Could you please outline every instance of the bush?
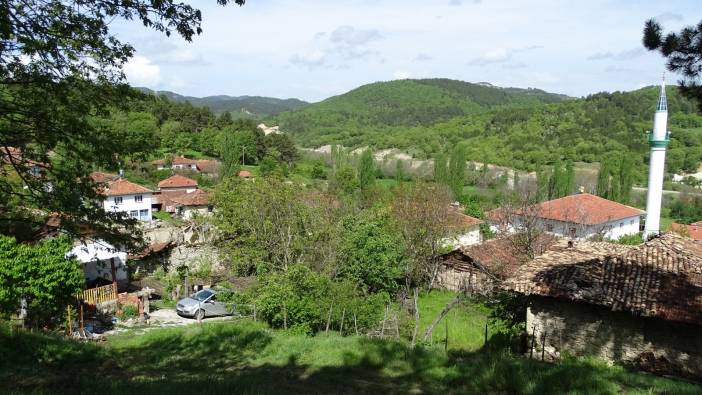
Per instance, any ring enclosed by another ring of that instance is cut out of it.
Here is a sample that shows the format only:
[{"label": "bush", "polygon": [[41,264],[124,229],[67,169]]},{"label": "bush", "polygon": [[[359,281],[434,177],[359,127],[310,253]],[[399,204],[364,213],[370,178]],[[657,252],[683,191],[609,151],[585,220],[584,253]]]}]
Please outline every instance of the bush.
[{"label": "bush", "polygon": [[132,318],[136,318],[138,315],[138,310],[137,306],[133,305],[125,305],[127,306],[123,306],[119,315],[120,319],[125,320]]},{"label": "bush", "polygon": [[346,334],[355,331],[353,321],[354,314],[360,332],[377,326],[382,317],[384,307],[390,298],[384,292],[363,297],[354,283],[347,281],[335,282],[303,265],[292,266],[287,272],[279,272],[265,276],[258,287],[251,290],[250,300],[256,304],[258,316],[269,323],[272,327],[281,328],[287,323],[287,327],[295,332],[310,334],[325,330],[328,320],[334,329],[339,330],[343,315]]},{"label": "bush", "polygon": [[627,235],[621,236],[621,237],[613,241],[614,243],[626,245],[638,245],[643,243],[644,242],[642,233],[635,233],[637,234]]}]

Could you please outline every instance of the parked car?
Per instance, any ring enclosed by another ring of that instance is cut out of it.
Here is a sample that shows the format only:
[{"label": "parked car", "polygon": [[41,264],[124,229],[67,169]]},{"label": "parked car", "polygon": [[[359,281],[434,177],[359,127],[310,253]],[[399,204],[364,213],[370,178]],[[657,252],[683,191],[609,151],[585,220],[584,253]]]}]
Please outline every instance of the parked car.
[{"label": "parked car", "polygon": [[188,297],[179,300],[176,306],[176,310],[179,315],[190,317],[200,320],[206,317],[231,315],[225,303],[217,300],[217,292],[211,289],[203,289]]}]

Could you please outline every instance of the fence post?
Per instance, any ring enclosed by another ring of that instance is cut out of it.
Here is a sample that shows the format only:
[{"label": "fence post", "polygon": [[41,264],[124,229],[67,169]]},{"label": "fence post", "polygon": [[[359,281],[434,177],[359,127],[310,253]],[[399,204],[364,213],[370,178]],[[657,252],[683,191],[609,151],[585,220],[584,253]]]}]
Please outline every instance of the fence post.
[{"label": "fence post", "polygon": [[343,331],[345,315],[345,307],[342,311],[341,323],[340,328],[340,334],[343,335]]},{"label": "fence post", "polygon": [[354,311],[354,324],[355,332],[357,336],[359,335],[357,323],[356,313]]},{"label": "fence post", "polygon": [[328,316],[325,329],[325,333],[327,333],[329,330],[331,319],[332,312],[333,306],[330,306],[328,314]]},{"label": "fence post", "polygon": [[449,351],[448,350],[448,341],[449,335],[448,324],[448,320],[446,316],[445,319],[445,352]]},{"label": "fence post", "polygon": [[533,355],[535,339],[535,325],[534,325],[532,330],[532,334],[530,352],[530,359],[533,359]]},{"label": "fence post", "polygon": [[83,336],[85,336],[84,327],[84,311],[83,302],[81,299],[80,306],[80,334]]},{"label": "fence post", "polygon": [[541,360],[544,361],[545,350],[546,336],[547,332],[544,328],[544,331],[542,339],[542,351]]},{"label": "fence post", "polygon": [[72,324],[71,309],[71,305],[69,304],[67,308],[67,323],[66,321],[67,326],[66,331],[67,329],[67,336],[69,336],[70,338],[72,331]]}]

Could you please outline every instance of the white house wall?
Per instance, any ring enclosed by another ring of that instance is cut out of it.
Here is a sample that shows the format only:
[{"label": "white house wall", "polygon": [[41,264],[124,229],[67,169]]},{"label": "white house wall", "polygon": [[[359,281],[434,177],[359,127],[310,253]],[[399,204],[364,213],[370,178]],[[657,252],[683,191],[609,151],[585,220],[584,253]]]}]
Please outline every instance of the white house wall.
[{"label": "white house wall", "polygon": [[[104,201],[104,209],[107,211],[114,211],[125,212],[133,217],[135,210],[137,214],[135,217],[143,221],[152,221],[152,193],[142,193],[140,194],[135,194],[116,196],[109,196]],[[122,198],[122,204],[115,204],[115,199],[120,197]],[[135,199],[136,196],[142,196],[142,201],[138,203]]]},{"label": "white house wall", "polygon": [[[540,222],[544,230],[553,234],[565,237],[573,237],[572,229],[575,229],[575,239],[587,239],[602,234],[605,238],[615,240],[623,236],[636,234],[640,232],[640,217],[636,216],[594,225],[586,225],[546,219],[541,219]],[[514,225],[510,224],[506,229],[492,223],[490,227],[493,232],[506,231],[513,234],[516,228],[520,227],[520,220],[517,218]]]},{"label": "white house wall", "polygon": [[478,244],[482,243],[482,237],[479,228],[477,226],[464,233],[444,240],[443,245],[453,247],[466,246]]}]

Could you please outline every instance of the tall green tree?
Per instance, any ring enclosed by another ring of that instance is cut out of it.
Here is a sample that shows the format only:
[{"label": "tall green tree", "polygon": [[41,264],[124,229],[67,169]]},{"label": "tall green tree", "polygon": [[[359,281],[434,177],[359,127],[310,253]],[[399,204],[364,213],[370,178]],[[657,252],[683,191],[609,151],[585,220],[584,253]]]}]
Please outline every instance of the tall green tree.
[{"label": "tall green tree", "polygon": [[68,305],[75,301],[76,294],[83,289],[84,283],[83,271],[79,262],[74,259],[68,259],[64,256],[70,249],[71,245],[68,239],[64,237],[55,238],[32,245],[17,243],[13,237],[0,236],[0,312],[7,315],[17,313],[24,301],[26,305],[29,322],[35,327],[42,325],[54,323]]},{"label": "tall green tree", "polygon": [[433,178],[435,182],[447,185],[449,180],[448,171],[448,164],[446,156],[444,153],[441,152],[436,155],[434,159]]},{"label": "tall green tree", "polygon": [[452,192],[455,199],[460,199],[463,193],[463,188],[465,183],[466,173],[466,162],[465,149],[460,144],[452,150],[450,158],[448,173],[448,185]]},{"label": "tall green tree", "polygon": [[[175,32],[188,41],[201,32],[201,12],[186,3],[172,0],[145,0],[123,1],[99,0],[8,0],[0,3],[0,141],[0,156],[21,182],[16,182],[4,173],[0,180],[0,233],[12,233],[12,225],[17,222],[30,223],[42,222],[35,209],[59,213],[63,229],[76,235],[88,217],[94,236],[130,244],[135,242],[134,222],[121,213],[106,213],[99,204],[82,204],[100,199],[89,173],[96,166],[113,167],[119,159],[115,154],[129,154],[129,148],[112,134],[99,133],[90,121],[93,117],[106,116],[112,108],[125,106],[136,94],[124,84],[123,66],[134,53],[132,46],[119,40],[110,30],[115,19],[136,20],[146,27],[169,35]],[[227,4],[229,0],[216,0],[221,5]],[[18,201],[23,202],[20,208],[14,204]],[[243,0],[234,0],[238,4],[243,4]],[[42,172],[35,172],[38,165]]]},{"label": "tall green tree", "polygon": [[606,159],[600,163],[600,168],[598,174],[596,188],[596,194],[601,197],[607,198],[610,194],[610,181],[612,170],[610,161]]},{"label": "tall green tree", "polygon": [[570,159],[568,159],[565,166],[565,177],[564,175],[565,180],[564,182],[565,188],[563,196],[569,195],[575,192],[576,187],[576,183],[574,165],[573,161]]},{"label": "tall green tree", "polygon": [[702,74],[702,20],[695,26],[687,26],[677,33],[673,32],[664,35],[662,26],[653,18],[645,22],[643,38],[643,44],[648,50],[660,52],[667,60],[666,66],[670,71],[683,75],[679,83],[682,94],[697,101],[700,111],[702,111],[702,87],[699,83],[699,78]]},{"label": "tall green tree", "polygon": [[375,164],[372,152],[370,148],[363,151],[360,157],[358,168],[358,177],[359,185],[361,189],[365,189],[371,186],[375,183],[376,173],[377,173]]}]

